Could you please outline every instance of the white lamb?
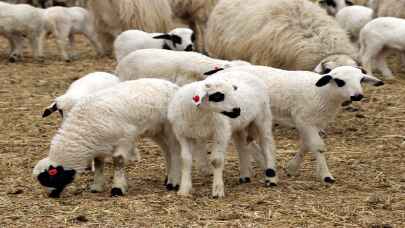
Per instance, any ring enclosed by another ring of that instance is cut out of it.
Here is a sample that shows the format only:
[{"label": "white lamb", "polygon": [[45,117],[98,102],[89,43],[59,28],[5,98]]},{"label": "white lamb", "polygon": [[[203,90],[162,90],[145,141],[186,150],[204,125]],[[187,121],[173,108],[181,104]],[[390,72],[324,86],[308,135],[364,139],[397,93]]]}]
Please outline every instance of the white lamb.
[{"label": "white lamb", "polygon": [[44,112],[42,117],[46,117],[50,115],[55,111],[59,111],[61,115],[66,117],[75,104],[85,97],[103,89],[105,89],[116,85],[121,81],[115,75],[103,72],[94,72],[89,74],[88,74],[72,83],[64,94],[56,98],[52,104],[46,108]]},{"label": "white lamb", "polygon": [[348,6],[352,6],[355,4],[350,0],[320,0],[319,2],[320,6],[324,7],[329,15],[335,16],[339,11]]},{"label": "white lamb", "polygon": [[307,71],[288,71],[262,66],[234,67],[226,71],[245,71],[253,74],[261,78],[267,84],[267,89],[271,102],[271,108],[273,116],[273,121],[282,125],[294,127],[298,130],[300,138],[300,149],[293,159],[288,163],[287,168],[288,174],[293,175],[297,174],[306,152],[311,151],[315,156],[317,163],[317,175],[323,183],[334,183],[335,179],[330,172],[326,162],[325,155],[326,149],[323,141],[319,134],[320,131],[326,128],[328,123],[333,120],[340,109],[343,103],[347,104],[353,101],[360,101],[363,97],[363,92],[361,83],[367,83],[379,86],[384,84],[381,80],[365,74],[361,69],[353,67],[347,66],[338,67],[334,69],[327,75],[321,75]]},{"label": "white lamb", "polygon": [[94,183],[91,187],[92,191],[102,191],[105,180],[103,174],[104,157],[113,157],[114,169],[113,187],[111,191],[112,196],[127,194],[128,185],[126,180],[124,167],[125,163],[132,159],[133,141],[138,137],[152,137],[161,147],[166,156],[168,175],[172,178],[171,167],[180,166],[175,162],[180,159],[173,159],[173,165],[170,157],[171,151],[177,150],[175,137],[167,120],[167,109],[170,100],[179,87],[171,82],[157,79],[141,79],[136,81],[124,82],[84,98],[70,111],[69,117],[64,120],[61,127],[52,140],[49,155],[37,163],[33,170],[33,174],[43,186],[47,187],[50,192],[50,197],[58,197],[65,187],[73,181],[75,174],[83,172],[94,158],[96,167]]},{"label": "white lamb", "polygon": [[206,147],[209,141],[213,141],[211,151],[211,161],[214,176],[212,193],[213,197],[224,197],[223,171],[226,150],[232,136],[240,156],[241,164],[241,179],[249,176],[249,153],[247,153],[248,138],[255,140],[259,143],[265,158],[266,178],[265,176],[266,186],[274,186],[278,182],[274,157],[272,153],[272,122],[270,108],[270,102],[267,96],[263,96],[266,92],[265,84],[255,76],[244,72],[232,71],[234,72],[221,72],[203,81],[196,82],[186,85],[178,90],[169,105],[168,117],[181,147],[182,171],[179,195],[189,195],[192,188],[191,171],[193,154],[202,153],[202,157],[207,154]]},{"label": "white lamb", "polygon": [[22,59],[24,44],[24,38],[26,37],[30,42],[34,57],[37,61],[43,57],[43,52],[42,37],[45,35],[44,30],[43,9],[38,9],[26,4],[11,4],[3,2],[0,2],[0,35],[5,36],[9,41],[11,48],[8,59],[11,63]]},{"label": "white lamb", "polygon": [[394,77],[385,60],[389,51],[394,50],[401,52],[402,64],[405,65],[405,27],[405,20],[403,19],[391,17],[382,17],[373,20],[362,29],[360,33],[360,53],[362,64],[368,72],[372,73],[373,64],[375,63],[376,68],[383,74],[386,79],[393,79]]},{"label": "white lamb", "polygon": [[115,73],[122,81],[131,80],[148,77],[161,78],[171,81],[179,85],[184,85],[196,81],[205,79],[209,73],[211,74],[220,69],[243,65],[250,65],[249,63],[242,61],[227,61],[211,58],[195,52],[183,52],[160,49],[145,49],[133,52],[121,60],[117,65]]},{"label": "white lamb", "polygon": [[122,33],[115,39],[114,44],[115,57],[118,62],[130,53],[137,50],[144,49],[164,49],[180,51],[193,51],[194,47],[194,43],[195,37],[194,33],[191,29],[185,28],[177,28],[167,33],[148,33],[138,30],[128,30]]},{"label": "white lamb", "polygon": [[86,9],[79,7],[63,7],[57,6],[55,7],[51,7],[44,10],[44,17],[46,24],[46,28],[47,32],[51,33],[55,36],[57,44],[62,56],[65,61],[71,61],[74,57],[74,55],[70,55],[67,51],[67,48],[72,49],[74,44],[74,34],[82,34],[87,37],[96,51],[98,55],[102,55],[102,50],[100,45],[97,39],[97,35],[94,28],[93,22],[93,18]]},{"label": "white lamb", "polygon": [[359,37],[359,34],[361,30],[366,24],[372,20],[373,14],[373,10],[367,7],[355,5],[356,6],[349,6],[342,9],[336,14],[336,19],[342,28],[348,32],[353,42],[357,42]]}]

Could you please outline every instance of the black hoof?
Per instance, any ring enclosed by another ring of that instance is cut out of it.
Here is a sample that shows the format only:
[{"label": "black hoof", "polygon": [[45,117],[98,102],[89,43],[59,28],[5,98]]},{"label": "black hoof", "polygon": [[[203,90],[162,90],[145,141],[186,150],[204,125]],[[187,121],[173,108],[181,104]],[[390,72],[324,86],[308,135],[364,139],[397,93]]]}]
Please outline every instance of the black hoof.
[{"label": "black hoof", "polygon": [[17,61],[15,57],[9,57],[8,60],[9,62],[14,63]]},{"label": "black hoof", "polygon": [[326,183],[332,184],[336,182],[334,178],[333,180],[331,177],[325,177],[324,180],[325,184]]},{"label": "black hoof", "polygon": [[167,186],[168,184],[168,176],[166,176],[164,182],[164,186]]},{"label": "black hoof", "polygon": [[277,185],[277,184],[268,180],[265,181],[265,186],[268,187],[276,187]]},{"label": "black hoof", "polygon": [[266,177],[275,177],[276,175],[276,173],[273,169],[269,168],[270,169],[266,169],[265,173]]},{"label": "black hoof", "polygon": [[219,197],[217,196],[213,196],[213,199],[219,199]]},{"label": "black hoof", "polygon": [[252,180],[248,177],[241,177],[239,180],[240,184],[250,183],[251,181]]},{"label": "black hoof", "polygon": [[49,195],[50,198],[60,198],[60,196],[61,192],[57,190],[53,190]]},{"label": "black hoof", "polygon": [[179,185],[174,185],[171,183],[167,184],[166,187],[167,191],[178,191],[179,189]]},{"label": "black hoof", "polygon": [[124,195],[121,189],[119,188],[112,188],[111,191],[111,197],[113,197],[124,196]]}]

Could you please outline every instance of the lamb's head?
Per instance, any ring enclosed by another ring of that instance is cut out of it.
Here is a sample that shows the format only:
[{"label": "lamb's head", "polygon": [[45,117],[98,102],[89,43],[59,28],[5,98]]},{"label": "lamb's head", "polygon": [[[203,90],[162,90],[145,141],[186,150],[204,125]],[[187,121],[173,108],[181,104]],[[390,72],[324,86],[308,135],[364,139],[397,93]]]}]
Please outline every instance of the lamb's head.
[{"label": "lamb's head", "polygon": [[33,170],[33,174],[37,179],[40,183],[40,184],[46,188],[49,194],[49,197],[55,198],[59,198],[60,195],[64,189],[67,185],[73,182],[76,172],[73,170],[66,169],[61,165],[57,164],[53,162],[47,157],[39,161],[36,165]]},{"label": "lamb's head", "polygon": [[339,98],[339,100],[343,100],[345,105],[349,104],[353,101],[358,101],[362,100],[364,96],[363,94],[362,83],[371,84],[375,86],[381,86],[385,84],[380,80],[372,76],[366,74],[364,70],[360,68],[348,66],[342,66],[334,69],[327,74],[322,76],[316,83],[316,87],[322,87],[329,86],[329,91],[335,98]]},{"label": "lamb's head", "polygon": [[351,6],[354,5],[352,1],[350,0],[320,0],[319,3],[321,7],[325,8],[328,14],[334,16],[343,8],[347,6]]},{"label": "lamb's head", "polygon": [[241,111],[239,106],[237,106],[237,101],[235,97],[235,92],[238,87],[224,80],[206,80],[197,83],[198,85],[195,90],[192,99],[193,103],[201,110],[204,110],[212,112],[220,113],[230,118],[236,118],[240,116]]},{"label": "lamb's head", "polygon": [[349,66],[358,67],[359,65],[357,61],[350,56],[348,55],[343,54],[340,54],[336,55],[331,55],[325,58],[318,64],[314,70],[314,72],[315,72],[319,74],[327,74],[332,70],[340,66]]},{"label": "lamb's head", "polygon": [[79,99],[74,97],[70,95],[66,95],[66,94],[56,98],[54,102],[44,110],[42,117],[46,117],[50,115],[54,112],[58,111],[60,114],[62,118],[70,111],[77,102]]},{"label": "lamb's head", "polygon": [[182,51],[193,51],[194,49],[195,35],[193,31],[193,30],[186,28],[177,28],[167,33],[152,37],[155,39],[163,39],[165,43],[166,48],[171,50]]}]

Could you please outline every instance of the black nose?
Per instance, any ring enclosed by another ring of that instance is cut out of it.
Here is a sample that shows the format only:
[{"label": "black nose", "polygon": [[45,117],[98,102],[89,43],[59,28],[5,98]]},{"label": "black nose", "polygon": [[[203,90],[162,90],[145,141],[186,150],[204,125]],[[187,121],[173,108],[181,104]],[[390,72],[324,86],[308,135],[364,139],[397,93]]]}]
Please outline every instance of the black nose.
[{"label": "black nose", "polygon": [[359,95],[351,96],[351,101],[360,101],[365,97],[361,94],[357,94]]},{"label": "black nose", "polygon": [[228,117],[233,119],[239,117],[241,112],[241,109],[239,108],[233,108],[231,112],[225,112],[227,111],[222,112],[222,114]]},{"label": "black nose", "polygon": [[187,46],[185,50],[186,51],[193,51],[193,46],[191,44]]},{"label": "black nose", "polygon": [[241,109],[239,108],[234,108],[232,111],[233,113],[239,116],[241,112]]}]

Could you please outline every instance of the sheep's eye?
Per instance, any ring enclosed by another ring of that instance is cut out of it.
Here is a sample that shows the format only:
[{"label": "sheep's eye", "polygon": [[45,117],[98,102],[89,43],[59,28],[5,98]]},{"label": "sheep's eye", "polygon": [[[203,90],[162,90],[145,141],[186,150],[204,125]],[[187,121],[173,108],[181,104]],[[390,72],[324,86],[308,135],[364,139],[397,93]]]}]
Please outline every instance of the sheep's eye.
[{"label": "sheep's eye", "polygon": [[220,92],[216,92],[216,93],[209,95],[209,101],[216,102],[220,102],[224,101],[225,97],[225,95],[224,94]]},{"label": "sheep's eye", "polygon": [[338,79],[334,79],[338,87],[342,87],[345,86],[346,82],[344,80]]},{"label": "sheep's eye", "polygon": [[238,88],[236,85],[233,85],[233,89],[236,91]]}]

